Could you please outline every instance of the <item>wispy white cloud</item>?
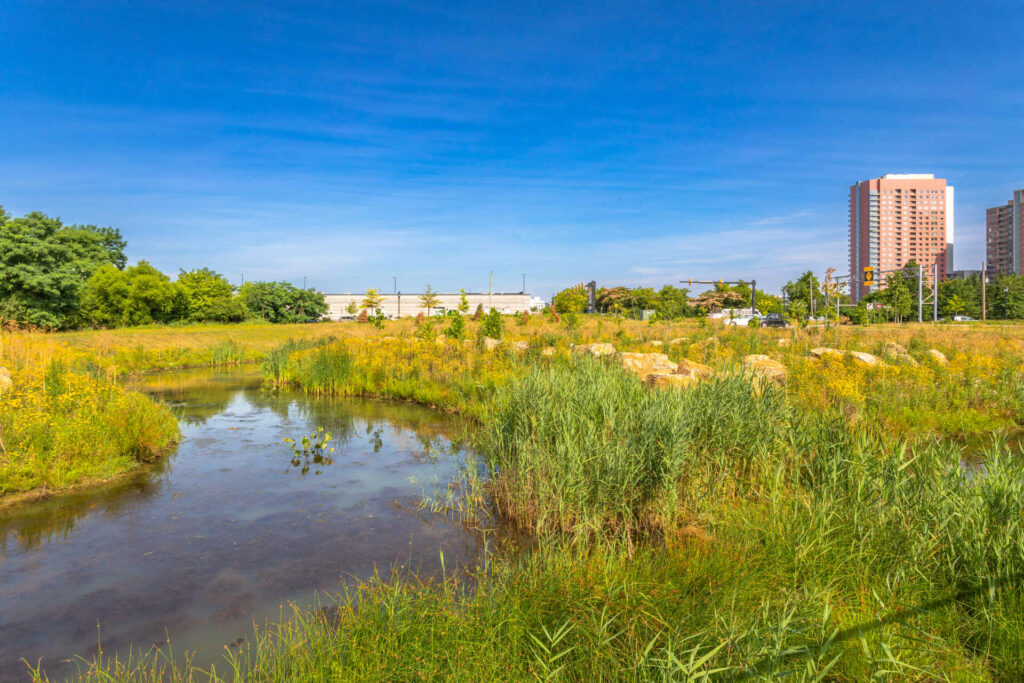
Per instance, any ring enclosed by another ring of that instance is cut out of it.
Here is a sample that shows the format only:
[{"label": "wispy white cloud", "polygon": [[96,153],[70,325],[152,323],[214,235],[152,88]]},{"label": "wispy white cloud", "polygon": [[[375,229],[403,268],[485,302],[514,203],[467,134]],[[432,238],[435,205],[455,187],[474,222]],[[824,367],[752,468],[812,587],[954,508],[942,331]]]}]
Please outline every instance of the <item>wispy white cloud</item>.
[{"label": "wispy white cloud", "polygon": [[788,223],[814,215],[810,210],[803,210],[783,215],[766,217],[750,221],[748,224],[752,226],[777,225]]}]

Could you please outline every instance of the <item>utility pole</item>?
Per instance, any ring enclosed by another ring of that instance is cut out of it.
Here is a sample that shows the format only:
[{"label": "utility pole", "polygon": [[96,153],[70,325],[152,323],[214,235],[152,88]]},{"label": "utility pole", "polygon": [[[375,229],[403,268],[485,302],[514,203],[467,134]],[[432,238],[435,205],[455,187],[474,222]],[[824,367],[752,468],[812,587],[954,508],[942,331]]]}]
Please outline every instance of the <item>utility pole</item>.
[{"label": "utility pole", "polygon": [[924,303],[921,299],[925,292],[925,280],[924,276],[925,272],[925,267],[919,263],[918,266],[918,322],[921,323],[924,321]]},{"label": "utility pole", "polygon": [[984,322],[987,318],[986,293],[986,282],[987,278],[986,265],[987,265],[985,261],[982,262],[981,277],[982,303],[982,319]]},{"label": "utility pole", "polygon": [[401,293],[396,291],[397,299],[397,317],[401,317]]},{"label": "utility pole", "polygon": [[933,322],[938,322],[938,317],[938,262],[936,261],[933,265]]},{"label": "utility pole", "polygon": [[522,276],[522,288],[521,293],[525,294],[526,292],[525,279],[525,273],[523,273]]},{"label": "utility pole", "polygon": [[814,319],[815,307],[814,284],[814,276],[811,272],[809,282],[809,299],[810,317]]},{"label": "utility pole", "polygon": [[393,293],[397,295],[397,276],[393,276]]}]

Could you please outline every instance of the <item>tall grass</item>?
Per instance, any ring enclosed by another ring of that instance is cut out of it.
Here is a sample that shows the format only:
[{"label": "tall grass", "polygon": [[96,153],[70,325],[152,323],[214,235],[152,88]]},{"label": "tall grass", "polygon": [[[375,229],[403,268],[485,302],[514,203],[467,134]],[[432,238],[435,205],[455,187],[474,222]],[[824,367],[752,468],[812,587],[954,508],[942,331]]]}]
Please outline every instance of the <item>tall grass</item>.
[{"label": "tall grass", "polygon": [[141,394],[128,390],[104,376],[82,355],[51,342],[12,335],[0,337],[0,360],[11,369],[11,387],[0,391],[0,503],[30,491],[58,491],[91,481],[108,479],[136,468],[160,455],[178,441],[177,423],[169,410]]},{"label": "tall grass", "polygon": [[494,499],[505,517],[523,529],[536,532],[559,530],[593,535],[606,532],[630,534],[671,530],[688,517],[700,518],[710,501],[760,491],[786,459],[784,436],[789,412],[781,394],[772,390],[759,397],[748,382],[739,377],[704,383],[688,391],[652,391],[637,378],[608,363],[585,357],[572,363],[538,367],[497,391],[477,443],[489,463]]}]

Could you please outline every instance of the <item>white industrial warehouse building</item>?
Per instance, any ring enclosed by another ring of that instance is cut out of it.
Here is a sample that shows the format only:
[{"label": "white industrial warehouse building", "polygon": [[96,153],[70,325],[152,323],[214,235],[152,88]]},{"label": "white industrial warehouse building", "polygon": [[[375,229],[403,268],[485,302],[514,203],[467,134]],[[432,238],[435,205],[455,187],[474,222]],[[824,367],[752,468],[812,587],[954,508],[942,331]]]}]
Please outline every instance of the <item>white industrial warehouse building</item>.
[{"label": "white industrial warehouse building", "polygon": [[[516,314],[533,309],[538,310],[546,304],[543,300],[525,293],[465,293],[469,306],[469,314],[474,313],[478,306],[482,305],[485,312],[493,308],[504,314]],[[385,315],[391,318],[415,316],[422,312],[428,314],[421,301],[422,293],[398,293],[396,294],[380,294],[383,300],[380,308]],[[334,321],[354,318],[363,308],[364,293],[325,294],[325,300],[329,307],[326,317]],[[457,309],[462,293],[436,293],[438,304],[430,313],[441,314]],[[356,314],[349,313],[349,305],[354,302],[356,307]]]}]

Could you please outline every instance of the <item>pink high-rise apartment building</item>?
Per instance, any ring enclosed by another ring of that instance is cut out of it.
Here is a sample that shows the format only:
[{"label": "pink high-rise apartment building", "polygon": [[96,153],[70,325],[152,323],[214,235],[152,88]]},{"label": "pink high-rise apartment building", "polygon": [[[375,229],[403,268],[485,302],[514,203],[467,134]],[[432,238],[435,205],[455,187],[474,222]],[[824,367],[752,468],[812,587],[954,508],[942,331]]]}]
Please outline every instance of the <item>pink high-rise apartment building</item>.
[{"label": "pink high-rise apartment building", "polygon": [[[859,182],[850,187],[849,221],[851,296],[854,303],[874,289],[884,285],[884,273],[901,268],[911,259],[924,267],[926,282],[932,281],[933,265],[937,263],[940,282],[953,268],[954,188],[931,174],[886,174],[879,178]],[[869,266],[874,268],[875,284],[869,287],[863,284],[864,269]]]}]

